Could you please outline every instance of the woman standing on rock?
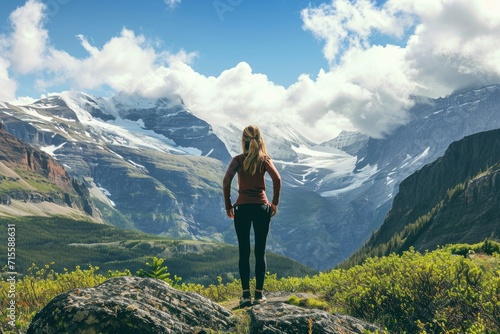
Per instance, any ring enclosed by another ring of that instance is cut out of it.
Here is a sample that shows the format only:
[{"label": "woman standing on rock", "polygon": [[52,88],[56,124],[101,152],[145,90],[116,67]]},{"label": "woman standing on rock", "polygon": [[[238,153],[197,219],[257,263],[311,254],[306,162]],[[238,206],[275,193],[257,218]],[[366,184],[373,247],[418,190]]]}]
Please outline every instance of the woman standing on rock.
[{"label": "woman standing on rock", "polygon": [[[266,259],[265,255],[266,243],[271,219],[278,211],[278,206],[281,187],[281,178],[270,158],[267,154],[263,138],[258,127],[250,125],[244,129],[242,137],[242,147],[243,153],[233,158],[226,172],[223,182],[223,189],[226,213],[229,218],[233,219],[238,241],[239,251],[239,270],[243,293],[240,302],[240,307],[251,306],[251,299],[249,282],[250,278],[250,231],[253,223],[255,239],[255,266],[256,286],[254,298],[254,303],[262,303],[266,301],[263,291],[264,281],[266,270]],[[230,197],[231,183],[236,173],[238,174],[238,197],[233,206]],[[267,199],[266,192],[265,175],[266,171],[270,175],[273,185],[273,196],[271,204]]]}]

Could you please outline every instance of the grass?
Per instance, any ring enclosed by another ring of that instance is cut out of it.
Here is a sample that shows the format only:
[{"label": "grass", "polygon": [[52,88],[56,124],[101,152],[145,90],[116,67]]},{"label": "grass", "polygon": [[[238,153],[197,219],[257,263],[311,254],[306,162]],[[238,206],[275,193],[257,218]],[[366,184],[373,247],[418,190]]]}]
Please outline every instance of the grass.
[{"label": "grass", "polygon": [[46,177],[38,173],[30,171],[24,169],[16,168],[15,172],[31,186],[43,193],[60,193],[65,191],[63,189],[48,181]]}]

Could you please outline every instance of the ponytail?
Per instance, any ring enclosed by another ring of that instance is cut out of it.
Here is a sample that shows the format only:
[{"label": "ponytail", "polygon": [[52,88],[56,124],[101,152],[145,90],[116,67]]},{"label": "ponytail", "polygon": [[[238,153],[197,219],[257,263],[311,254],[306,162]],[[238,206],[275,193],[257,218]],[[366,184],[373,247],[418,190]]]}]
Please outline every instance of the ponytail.
[{"label": "ponytail", "polygon": [[257,172],[257,166],[267,158],[267,154],[264,142],[259,129],[255,126],[249,126],[244,129],[242,137],[242,145],[243,151],[246,157],[243,164],[243,168],[244,172],[253,175]]}]

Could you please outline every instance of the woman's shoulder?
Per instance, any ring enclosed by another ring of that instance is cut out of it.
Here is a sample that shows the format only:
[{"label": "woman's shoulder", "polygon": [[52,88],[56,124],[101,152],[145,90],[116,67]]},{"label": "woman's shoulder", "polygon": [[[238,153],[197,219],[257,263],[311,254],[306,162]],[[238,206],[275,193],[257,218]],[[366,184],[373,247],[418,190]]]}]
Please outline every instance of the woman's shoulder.
[{"label": "woman's shoulder", "polygon": [[233,157],[233,160],[243,160],[245,159],[245,155],[242,153],[240,154],[239,154]]},{"label": "woman's shoulder", "polygon": [[263,160],[267,162],[267,163],[271,162],[272,159],[271,158],[269,155],[265,155],[263,158]]},{"label": "woman's shoulder", "polygon": [[245,155],[243,154],[239,154],[235,156],[232,159],[232,161],[236,163],[241,165],[245,159]]},{"label": "woman's shoulder", "polygon": [[266,155],[260,158],[260,162],[261,166],[266,166],[266,170],[267,168],[267,166],[273,165],[271,158],[269,155]]}]

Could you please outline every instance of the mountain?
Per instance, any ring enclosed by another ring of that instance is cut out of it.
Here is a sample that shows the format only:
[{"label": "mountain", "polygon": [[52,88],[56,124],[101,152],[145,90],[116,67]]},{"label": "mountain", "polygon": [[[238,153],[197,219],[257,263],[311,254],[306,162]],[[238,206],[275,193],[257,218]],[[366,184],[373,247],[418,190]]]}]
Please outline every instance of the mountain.
[{"label": "mountain", "polygon": [[[116,226],[177,238],[216,241],[237,244],[232,222],[224,215],[222,199],[221,181],[230,158],[241,151],[241,128],[234,124],[208,124],[187,110],[179,97],[148,99],[120,94],[110,98],[94,97],[81,92],[62,92],[23,107],[0,102],[0,118],[7,131],[24,141],[50,154],[65,167],[69,174],[88,186],[106,220]],[[439,99],[415,97],[415,105],[409,112],[409,122],[384,138],[370,138],[358,133],[344,132],[332,140],[321,144],[312,143],[287,123],[260,125],[269,152],[283,179],[282,197],[279,214],[273,219],[268,249],[317,269],[331,268],[346,259],[365,243],[382,224],[391,206],[401,181],[419,169],[443,155],[449,144],[468,135],[500,127],[498,108],[500,101],[500,84],[460,91]],[[233,199],[237,195],[234,184]]]},{"label": "mountain", "polygon": [[346,152],[353,156],[357,156],[360,151],[366,146],[370,137],[357,132],[349,131],[342,131],[338,136],[331,140],[320,144],[323,146],[334,147],[338,149]]},{"label": "mountain", "polygon": [[[220,194],[220,176],[222,172],[222,161],[228,161],[230,157],[222,142],[214,136],[209,125],[194,116],[178,102],[162,99],[150,100],[132,96],[116,96],[111,99],[95,98],[81,92],[64,92],[25,106],[13,106],[5,103],[5,109],[0,109],[0,117],[7,131],[24,141],[50,154],[64,165],[70,175],[86,183],[94,194],[120,212],[122,219],[114,225],[141,230],[148,233],[164,234],[176,237],[222,239],[217,233],[226,225],[219,218],[222,210],[222,200]],[[171,138],[163,136],[168,132]],[[140,113],[144,118],[137,118]]]},{"label": "mountain", "polygon": [[69,176],[63,167],[55,160],[47,154],[36,149],[22,142],[4,130],[0,124],[0,215],[9,217],[16,216],[34,215],[47,216],[64,215],[91,220],[102,223],[104,222],[99,211],[95,206],[88,190],[84,185]]},{"label": "mountain", "polygon": [[320,192],[322,196],[330,199],[333,205],[337,205],[337,215],[331,222],[329,234],[336,234],[347,254],[351,254],[364,244],[382,224],[393,203],[394,196],[398,193],[400,183],[417,170],[441,157],[451,143],[476,133],[500,128],[500,119],[498,109],[500,102],[500,85],[491,85],[486,87],[460,90],[446,97],[435,99],[415,97],[415,105],[409,112],[410,120],[407,124],[396,129],[392,134],[380,139],[370,138],[365,145],[359,150],[353,170],[353,176],[357,175],[362,182],[357,183],[355,178],[340,189]]},{"label": "mountain", "polygon": [[475,243],[488,239],[500,239],[500,148],[500,129],[473,134],[451,144],[443,156],[419,170],[401,182],[400,190],[394,199],[393,205],[381,227],[360,250],[347,262],[351,265],[360,262],[367,257],[388,255],[393,252],[401,253],[411,247],[421,251],[436,249],[440,245],[459,243]]}]

